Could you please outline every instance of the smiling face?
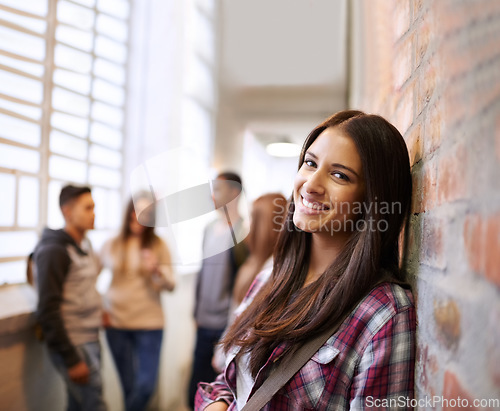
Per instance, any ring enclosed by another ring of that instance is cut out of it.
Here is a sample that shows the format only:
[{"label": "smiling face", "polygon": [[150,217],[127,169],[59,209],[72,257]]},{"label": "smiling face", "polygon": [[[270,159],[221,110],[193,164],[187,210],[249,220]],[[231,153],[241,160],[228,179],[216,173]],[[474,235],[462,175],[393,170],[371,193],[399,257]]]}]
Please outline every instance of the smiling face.
[{"label": "smiling face", "polygon": [[295,178],[293,195],[295,206],[293,221],[296,226],[302,230],[310,233],[321,232],[330,233],[349,230],[355,224],[345,224],[349,221],[354,223],[358,217],[355,213],[364,198],[364,180],[361,160],[354,142],[337,127],[330,127],[323,131],[309,147],[305,153],[304,160]]}]

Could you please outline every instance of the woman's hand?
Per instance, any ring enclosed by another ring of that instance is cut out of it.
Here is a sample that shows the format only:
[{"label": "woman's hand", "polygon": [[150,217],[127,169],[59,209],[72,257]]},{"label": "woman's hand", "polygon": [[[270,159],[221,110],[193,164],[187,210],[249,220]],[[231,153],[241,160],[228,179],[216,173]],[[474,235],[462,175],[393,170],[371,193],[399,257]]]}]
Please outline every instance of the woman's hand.
[{"label": "woman's hand", "polygon": [[226,411],[229,407],[226,402],[222,401],[218,401],[211,404],[204,409],[204,411]]},{"label": "woman's hand", "polygon": [[158,260],[157,256],[150,250],[148,249],[145,249],[141,250],[141,266],[142,270],[145,274],[149,275],[156,272],[158,269]]},{"label": "woman's hand", "polygon": [[152,250],[144,249],[141,252],[141,266],[143,275],[150,279],[151,284],[156,291],[163,291],[161,290],[173,291],[176,284],[174,276],[171,267],[165,264],[160,264],[158,257]]}]

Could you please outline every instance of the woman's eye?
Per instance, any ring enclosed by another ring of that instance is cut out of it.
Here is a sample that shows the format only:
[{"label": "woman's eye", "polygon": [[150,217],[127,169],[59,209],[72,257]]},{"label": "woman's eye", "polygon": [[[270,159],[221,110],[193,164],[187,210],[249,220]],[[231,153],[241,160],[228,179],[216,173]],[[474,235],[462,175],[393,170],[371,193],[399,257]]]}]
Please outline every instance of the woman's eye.
[{"label": "woman's eye", "polygon": [[332,175],[337,178],[342,180],[349,181],[349,178],[344,173],[338,172],[333,172]]},{"label": "woman's eye", "polygon": [[303,162],[308,166],[311,167],[315,167],[316,165],[316,164],[313,160],[307,159]]}]

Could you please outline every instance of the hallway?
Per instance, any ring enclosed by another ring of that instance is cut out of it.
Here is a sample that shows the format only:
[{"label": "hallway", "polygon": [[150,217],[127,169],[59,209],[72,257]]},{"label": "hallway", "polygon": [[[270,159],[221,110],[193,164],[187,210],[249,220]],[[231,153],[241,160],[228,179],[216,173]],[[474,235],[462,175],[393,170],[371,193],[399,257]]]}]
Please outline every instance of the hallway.
[{"label": "hallway", "polygon": [[[27,281],[27,260],[45,227],[58,229],[65,225],[58,198],[63,184],[90,185],[95,203],[95,228],[87,233],[96,251],[119,230],[123,205],[134,193],[144,190],[159,200],[207,185],[222,171],[231,170],[241,175],[244,189],[240,206],[249,221],[251,203],[263,194],[277,192],[290,199],[301,146],[311,130],[331,114],[349,108],[383,116],[400,131],[409,154],[412,186],[411,212],[400,239],[402,268],[413,288],[418,324],[414,385],[417,410],[450,410],[448,401],[461,398],[483,410],[500,408],[500,0],[169,0],[0,0],[0,411],[63,411],[65,403],[64,387],[35,331],[36,291]],[[203,234],[210,212],[188,215],[194,199],[174,206],[177,220],[158,218],[157,232],[170,248],[178,283],[176,291],[162,295],[166,324],[157,390],[149,409],[157,411],[186,411],[186,390],[193,352],[195,325],[192,317],[196,269],[201,263]],[[102,333],[104,394],[110,411],[123,411],[117,375]],[[292,150],[271,151],[274,143]],[[390,188],[393,175],[384,178]]]}]

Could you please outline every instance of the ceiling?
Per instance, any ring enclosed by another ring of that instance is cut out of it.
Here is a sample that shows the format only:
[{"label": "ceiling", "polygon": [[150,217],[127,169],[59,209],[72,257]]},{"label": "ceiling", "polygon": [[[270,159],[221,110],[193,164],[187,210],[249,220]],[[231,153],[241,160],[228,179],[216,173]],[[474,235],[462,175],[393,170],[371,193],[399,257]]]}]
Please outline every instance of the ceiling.
[{"label": "ceiling", "polygon": [[224,0],[222,12],[222,79],[239,87],[327,86],[332,89],[344,90],[346,77],[345,57],[346,53],[346,5],[344,0]]},{"label": "ceiling", "polygon": [[221,0],[220,49],[220,99],[231,106],[232,110],[261,141],[279,140],[286,135],[289,140],[301,142],[314,125],[330,114],[346,107],[347,81],[347,0]]}]

